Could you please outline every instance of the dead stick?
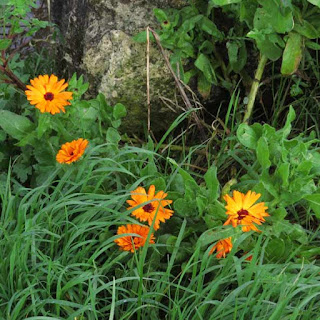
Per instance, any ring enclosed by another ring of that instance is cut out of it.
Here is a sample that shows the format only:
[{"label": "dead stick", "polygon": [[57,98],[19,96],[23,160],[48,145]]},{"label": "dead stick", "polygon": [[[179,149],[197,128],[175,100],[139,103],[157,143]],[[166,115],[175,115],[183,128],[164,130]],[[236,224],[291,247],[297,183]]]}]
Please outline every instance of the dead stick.
[{"label": "dead stick", "polygon": [[[183,87],[180,82],[180,81],[174,72],[172,68],[168,58],[162,46],[158,35],[153,29],[149,27],[149,29],[152,33],[161,52],[165,60],[167,66],[175,81],[177,87],[179,91],[188,110],[192,110],[193,108],[185,92]],[[197,125],[201,135],[205,140],[206,136],[203,129],[203,128],[197,114],[194,111],[192,114],[195,121]]]},{"label": "dead stick", "polygon": [[150,75],[149,70],[150,62],[149,57],[150,59],[150,46],[149,31],[149,27],[147,27],[147,98],[148,116],[148,131],[150,134],[151,127],[151,123],[150,125],[151,119],[151,113],[150,96]]}]

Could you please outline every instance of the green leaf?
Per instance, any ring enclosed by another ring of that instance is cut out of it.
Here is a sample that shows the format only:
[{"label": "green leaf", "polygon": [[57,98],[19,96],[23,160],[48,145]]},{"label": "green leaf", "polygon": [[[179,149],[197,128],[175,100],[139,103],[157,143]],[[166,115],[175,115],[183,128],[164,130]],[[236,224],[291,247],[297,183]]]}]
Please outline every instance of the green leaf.
[{"label": "green leaf", "polygon": [[238,3],[242,1],[243,0],[210,0],[210,2],[211,2],[215,5],[219,6],[223,6],[235,3]]},{"label": "green leaf", "polygon": [[296,116],[296,114],[294,108],[290,105],[289,111],[287,117],[286,122],[284,127],[277,132],[282,134],[283,139],[288,138],[286,137],[290,134],[292,126],[291,123],[295,120]]},{"label": "green leaf", "polygon": [[204,177],[205,182],[209,192],[209,201],[211,202],[216,201],[219,195],[219,182],[217,176],[217,169],[215,165],[212,165],[205,174]]},{"label": "green leaf", "polygon": [[307,0],[308,2],[320,8],[320,0]]},{"label": "green leaf", "polygon": [[12,41],[11,39],[0,39],[0,50],[5,50],[11,45]]},{"label": "green leaf", "polygon": [[257,144],[259,137],[255,131],[256,130],[252,129],[249,125],[242,123],[244,124],[240,124],[237,130],[237,137],[241,144],[251,149],[255,149],[257,146]]},{"label": "green leaf", "polygon": [[150,182],[150,185],[154,185],[157,191],[158,190],[165,190],[166,188],[166,183],[163,177],[159,177],[154,179]]},{"label": "green leaf", "polygon": [[123,104],[119,103],[118,103],[114,106],[113,111],[113,116],[115,120],[117,120],[126,116],[127,112],[126,108]]},{"label": "green leaf", "polygon": [[317,43],[312,41],[306,41],[305,46],[306,44],[306,47],[311,49],[314,50],[320,50],[320,44]]},{"label": "green leaf", "polygon": [[178,198],[174,203],[174,210],[179,214],[184,217],[187,216],[197,216],[197,210],[196,210],[194,201],[190,202],[182,198]]},{"label": "green leaf", "polygon": [[307,200],[311,208],[315,214],[318,219],[320,219],[320,193],[316,194],[307,195],[303,198]]},{"label": "green leaf", "polygon": [[5,132],[14,138],[18,140],[20,140],[24,138],[30,133],[35,130],[35,126],[28,118],[16,114],[6,110],[1,110],[0,113],[0,125]]},{"label": "green leaf", "polygon": [[282,49],[278,46],[283,43],[281,43],[282,39],[276,34],[266,34],[262,31],[253,30],[248,33],[247,36],[256,40],[256,42],[257,46],[261,53],[265,55],[269,60],[275,61],[280,58],[282,54]]},{"label": "green leaf", "polygon": [[197,88],[199,92],[203,98],[204,99],[208,99],[210,95],[211,91],[212,85],[206,78],[202,72],[198,75],[197,82]]},{"label": "green leaf", "polygon": [[279,260],[284,257],[285,251],[285,243],[283,239],[281,239],[275,238],[277,239],[272,239],[268,244],[265,251],[267,256],[270,260]]},{"label": "green leaf", "polygon": [[[133,39],[133,40],[138,43],[146,43],[147,41],[147,34],[146,30],[140,32],[131,38]],[[154,39],[153,33],[149,32],[149,37],[150,41],[153,41]]]},{"label": "green leaf", "polygon": [[217,79],[213,68],[210,61],[207,56],[201,53],[197,58],[194,64],[200,71],[202,71],[207,81],[211,83],[212,85],[213,83],[215,84],[217,83]]},{"label": "green leaf", "polygon": [[269,149],[268,144],[265,138],[266,137],[261,137],[258,141],[256,150],[257,158],[262,168],[265,169],[269,168],[271,164],[271,162],[269,159],[270,154],[269,153]]},{"label": "green leaf", "polygon": [[302,244],[307,244],[308,242],[308,238],[307,234],[305,230],[301,225],[297,224],[292,224],[290,229],[288,233],[289,238],[292,240],[294,240],[299,242]]},{"label": "green leaf", "polygon": [[285,75],[290,75],[296,72],[299,66],[302,57],[302,53],[303,39],[301,35],[297,33],[293,32],[290,32],[289,35],[283,55],[281,69],[281,73]]},{"label": "green leaf", "polygon": [[282,185],[283,187],[287,187],[289,184],[289,180],[288,182],[289,177],[289,173],[290,165],[289,163],[281,163],[277,170],[277,172],[281,178],[282,180]]},{"label": "green leaf", "polygon": [[281,11],[280,0],[264,0],[259,2],[262,4],[263,8],[257,8],[254,19],[254,28],[258,30],[269,29],[273,30],[277,33],[287,33],[293,29],[294,25],[293,15],[291,9],[283,10]]},{"label": "green leaf", "polygon": [[197,207],[199,214],[199,216],[202,216],[205,209],[208,203],[208,199],[205,197],[201,195],[197,195],[199,196],[196,196],[196,201]]},{"label": "green leaf", "polygon": [[273,217],[271,218],[276,218],[278,220],[284,220],[285,216],[286,218],[287,213],[286,209],[282,207],[279,208],[274,210],[271,215]]},{"label": "green leaf", "polygon": [[47,114],[40,114],[39,117],[37,131],[37,138],[40,139],[48,128],[50,129],[50,125],[51,115]]},{"label": "green leaf", "polygon": [[216,38],[214,39],[216,40],[221,40],[223,39],[223,35],[222,34],[218,29],[214,22],[204,16],[199,23],[201,30],[202,30],[211,35]]},{"label": "green leaf", "polygon": [[315,39],[319,37],[320,35],[320,33],[312,24],[305,20],[303,20],[299,23],[296,23],[294,27],[294,31],[309,39]]},{"label": "green leaf", "polygon": [[109,127],[107,131],[107,141],[111,143],[118,144],[121,139],[121,137],[117,130],[111,127]]},{"label": "green leaf", "polygon": [[158,21],[161,23],[168,20],[167,14],[162,10],[160,9],[155,8],[153,11],[154,14]]}]

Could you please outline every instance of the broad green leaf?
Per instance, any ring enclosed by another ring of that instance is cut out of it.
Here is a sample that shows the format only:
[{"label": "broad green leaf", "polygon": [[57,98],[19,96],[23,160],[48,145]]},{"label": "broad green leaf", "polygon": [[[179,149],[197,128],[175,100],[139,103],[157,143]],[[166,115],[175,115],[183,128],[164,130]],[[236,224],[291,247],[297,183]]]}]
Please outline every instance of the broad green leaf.
[{"label": "broad green leaf", "polygon": [[285,10],[281,10],[280,0],[265,0],[260,2],[263,8],[257,8],[254,19],[254,28],[258,30],[270,29],[278,33],[286,33],[292,30],[294,26],[294,23],[292,11],[288,8]]},{"label": "broad green leaf", "polygon": [[270,167],[271,163],[271,162],[269,159],[269,149],[268,144],[265,138],[266,137],[261,137],[258,141],[256,150],[257,158],[262,168],[262,169],[266,169]]},{"label": "broad green leaf", "polygon": [[288,235],[291,240],[294,240],[299,242],[302,244],[307,244],[308,242],[308,238],[307,234],[305,230],[301,225],[297,224],[292,224],[290,229],[291,229],[289,233],[288,231]]},{"label": "broad green leaf", "polygon": [[119,103],[118,103],[114,106],[113,111],[113,116],[115,120],[117,120],[126,116],[127,112],[126,108],[123,104]]},{"label": "broad green leaf", "polygon": [[35,129],[35,125],[27,118],[23,116],[19,115],[16,114],[6,110],[1,110],[0,113],[0,125],[5,132],[14,138],[18,140],[20,140],[24,138]]},{"label": "broad green leaf", "polygon": [[197,216],[197,210],[195,207],[195,201],[189,202],[191,201],[186,201],[185,199],[181,198],[175,201],[173,205],[174,205],[174,211],[178,213],[180,215],[184,217],[187,216]]},{"label": "broad green leaf", "polygon": [[117,130],[111,127],[109,127],[107,131],[107,141],[111,143],[118,144],[118,143],[121,139],[121,137]]},{"label": "broad green leaf", "polygon": [[6,50],[11,44],[12,40],[10,39],[0,39],[0,50]]},{"label": "broad green leaf", "polygon": [[285,243],[283,239],[275,238],[270,241],[265,249],[267,257],[271,260],[277,260],[282,259],[285,253]]},{"label": "broad green leaf", "polygon": [[307,0],[308,2],[320,8],[320,0]]},{"label": "broad green leaf", "polygon": [[281,69],[281,73],[285,75],[290,75],[296,72],[299,66],[302,57],[302,53],[303,39],[301,35],[297,33],[293,32],[290,32],[289,35],[284,52],[283,53]]},{"label": "broad green leaf", "polygon": [[196,200],[197,207],[200,218],[202,216],[205,209],[208,203],[208,199],[205,197],[201,195],[197,195],[195,200]]},{"label": "broad green leaf", "polygon": [[290,106],[286,121],[286,122],[283,128],[278,131],[279,135],[281,132],[283,140],[284,139],[287,138],[288,135],[290,134],[292,126],[291,123],[295,120],[296,116],[296,114],[294,108],[291,106]]},{"label": "broad green leaf", "polygon": [[207,81],[211,83],[211,84],[215,83],[216,85],[217,81],[216,76],[213,68],[210,61],[207,56],[201,53],[197,58],[194,64],[200,71],[202,71]]},{"label": "broad green leaf", "polygon": [[215,165],[212,165],[205,174],[204,177],[209,193],[209,201],[211,202],[217,200],[217,199],[219,195],[219,182],[217,176],[217,169]]},{"label": "broad green leaf", "polygon": [[312,41],[306,41],[305,46],[306,44],[306,47],[311,49],[314,50],[320,50],[320,44],[317,43]]},{"label": "broad green leaf", "polygon": [[168,20],[167,14],[162,10],[157,8],[156,7],[153,11],[154,14],[158,21],[161,23]]},{"label": "broad green leaf", "polygon": [[307,200],[311,208],[315,214],[318,219],[320,219],[320,193],[317,194],[315,194],[307,195],[303,198]]},{"label": "broad green leaf", "polygon": [[294,27],[294,31],[309,39],[315,39],[319,37],[320,35],[320,33],[312,24],[305,20],[301,20],[303,21],[298,24],[297,22]]},{"label": "broad green leaf", "polygon": [[255,149],[257,147],[257,143],[259,139],[259,137],[253,129],[248,125],[243,123],[244,124],[240,124],[237,130],[237,137],[241,144],[251,149]]},{"label": "broad green leaf", "polygon": [[197,82],[197,88],[199,92],[203,98],[203,99],[207,99],[209,98],[212,86],[212,85],[206,78],[202,72],[198,75]]},{"label": "broad green leaf", "polygon": [[271,35],[265,34],[261,31],[253,30],[248,33],[247,36],[256,40],[256,42],[257,46],[261,53],[265,55],[269,60],[275,61],[280,58],[282,54],[282,50],[279,46],[281,38],[277,35],[275,34]]},{"label": "broad green leaf", "polygon": [[214,22],[204,16],[199,23],[200,28],[207,33],[211,35],[216,39],[214,40],[221,40],[223,39],[223,35],[222,34],[218,29]]},{"label": "broad green leaf", "polygon": [[242,1],[243,0],[210,0],[210,2],[211,2],[215,5],[219,6],[223,6],[235,3],[238,3]]},{"label": "broad green leaf", "polygon": [[272,213],[272,218],[276,218],[278,220],[282,220],[286,217],[287,213],[286,209],[282,207],[281,207],[277,209],[275,209]]},{"label": "broad green leaf", "polygon": [[289,173],[290,165],[289,163],[281,163],[278,168],[277,171],[282,180],[282,185],[283,187],[287,187],[289,184],[289,180],[288,182],[289,177]]},{"label": "broad green leaf", "polygon": [[42,137],[46,130],[50,129],[50,127],[51,115],[44,113],[46,114],[40,114],[39,117],[37,131],[37,138],[39,139]]},{"label": "broad green leaf", "polygon": [[[147,42],[147,34],[146,30],[140,32],[134,36],[133,37],[132,39],[136,42],[140,43],[144,43]],[[150,31],[149,33],[149,37],[150,41],[155,39],[154,38],[154,37],[152,33]]]}]

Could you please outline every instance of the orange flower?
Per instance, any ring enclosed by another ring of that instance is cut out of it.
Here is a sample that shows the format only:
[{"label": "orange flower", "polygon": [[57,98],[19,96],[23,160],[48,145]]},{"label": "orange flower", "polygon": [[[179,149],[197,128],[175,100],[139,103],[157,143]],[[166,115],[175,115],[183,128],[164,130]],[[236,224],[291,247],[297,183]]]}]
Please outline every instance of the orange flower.
[{"label": "orange flower", "polygon": [[[149,189],[147,194],[145,189],[143,187],[139,187],[135,190],[131,192],[131,198],[134,200],[127,200],[127,203],[131,206],[127,210],[136,208],[131,214],[141,221],[147,221],[150,226],[156,214],[154,226],[154,230],[158,230],[160,222],[164,222],[172,216],[174,210],[166,209],[165,207],[173,202],[170,200],[163,200],[168,195],[163,191],[159,191],[155,196],[155,186],[151,185]],[[140,206],[139,208],[135,207]],[[140,205],[145,204],[142,206]]]},{"label": "orange flower", "polygon": [[[113,242],[115,242],[119,245],[121,250],[134,252],[136,250],[144,245],[147,239],[147,238],[150,228],[146,226],[144,226],[133,224],[128,224],[125,226],[120,226],[117,231],[118,236],[119,235],[124,234],[137,234],[141,237],[135,236],[125,236],[118,238]],[[155,244],[154,240],[155,238],[153,234],[151,234],[149,241],[150,244]]]},{"label": "orange flower", "polygon": [[85,139],[80,138],[77,140],[73,140],[72,142],[68,142],[62,145],[60,150],[59,151],[56,156],[56,160],[60,163],[65,163],[69,164],[78,160],[83,154],[89,142]]},{"label": "orange flower", "polygon": [[47,75],[41,75],[37,78],[30,80],[31,85],[25,86],[30,90],[26,90],[25,92],[30,103],[40,110],[43,114],[45,112],[49,112],[52,114],[60,113],[61,109],[64,113],[65,111],[64,105],[65,106],[72,104],[68,100],[72,100],[72,92],[63,91],[68,85],[63,78],[58,83],[58,79],[53,73],[50,77]]},{"label": "orange flower", "polygon": [[218,259],[222,257],[222,255],[225,259],[226,254],[227,254],[231,251],[233,246],[232,244],[231,237],[218,241],[218,243],[210,250],[209,255],[213,253],[216,249],[217,250],[217,254],[216,256]]},{"label": "orange flower", "polygon": [[260,225],[266,220],[263,218],[270,215],[265,211],[269,207],[266,207],[264,202],[262,202],[252,205],[260,198],[261,194],[257,194],[249,190],[246,194],[244,194],[238,191],[233,191],[233,198],[228,195],[224,195],[224,200],[228,203],[225,207],[227,210],[226,214],[230,215],[224,225],[232,224],[233,228],[239,225],[242,225],[242,231],[247,232],[251,230],[261,232],[255,225],[256,224]]}]

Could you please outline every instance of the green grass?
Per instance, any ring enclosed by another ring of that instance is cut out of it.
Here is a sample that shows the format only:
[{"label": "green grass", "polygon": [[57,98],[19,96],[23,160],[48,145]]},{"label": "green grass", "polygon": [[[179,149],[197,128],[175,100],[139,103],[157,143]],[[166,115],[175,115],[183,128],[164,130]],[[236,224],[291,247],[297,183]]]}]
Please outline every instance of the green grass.
[{"label": "green grass", "polygon": [[[125,201],[129,196],[129,192],[147,178],[139,178],[132,173],[141,166],[140,160],[119,160],[124,155],[142,153],[153,154],[145,149],[125,147],[114,160],[98,157],[99,146],[82,161],[62,172],[61,168],[54,172],[46,182],[34,189],[21,189],[19,194],[14,194],[10,189],[10,177],[1,192],[2,206],[0,229],[0,319],[52,319],[206,319],[319,319],[320,296],[320,268],[315,262],[304,262],[303,258],[294,262],[291,255],[287,261],[282,262],[265,259],[265,250],[269,240],[263,235],[256,237],[252,261],[246,261],[244,256],[234,254],[241,245],[252,234],[246,233],[240,236],[234,245],[234,250],[224,259],[218,260],[213,256],[208,256],[209,246],[204,246],[198,241],[193,252],[182,262],[179,255],[183,248],[188,219],[183,219],[176,240],[168,253],[166,249],[167,244],[159,236],[156,244],[150,248],[146,246],[135,254],[120,251],[114,242],[117,225],[134,221],[125,209]],[[313,243],[319,243],[319,230],[312,237]]]}]

